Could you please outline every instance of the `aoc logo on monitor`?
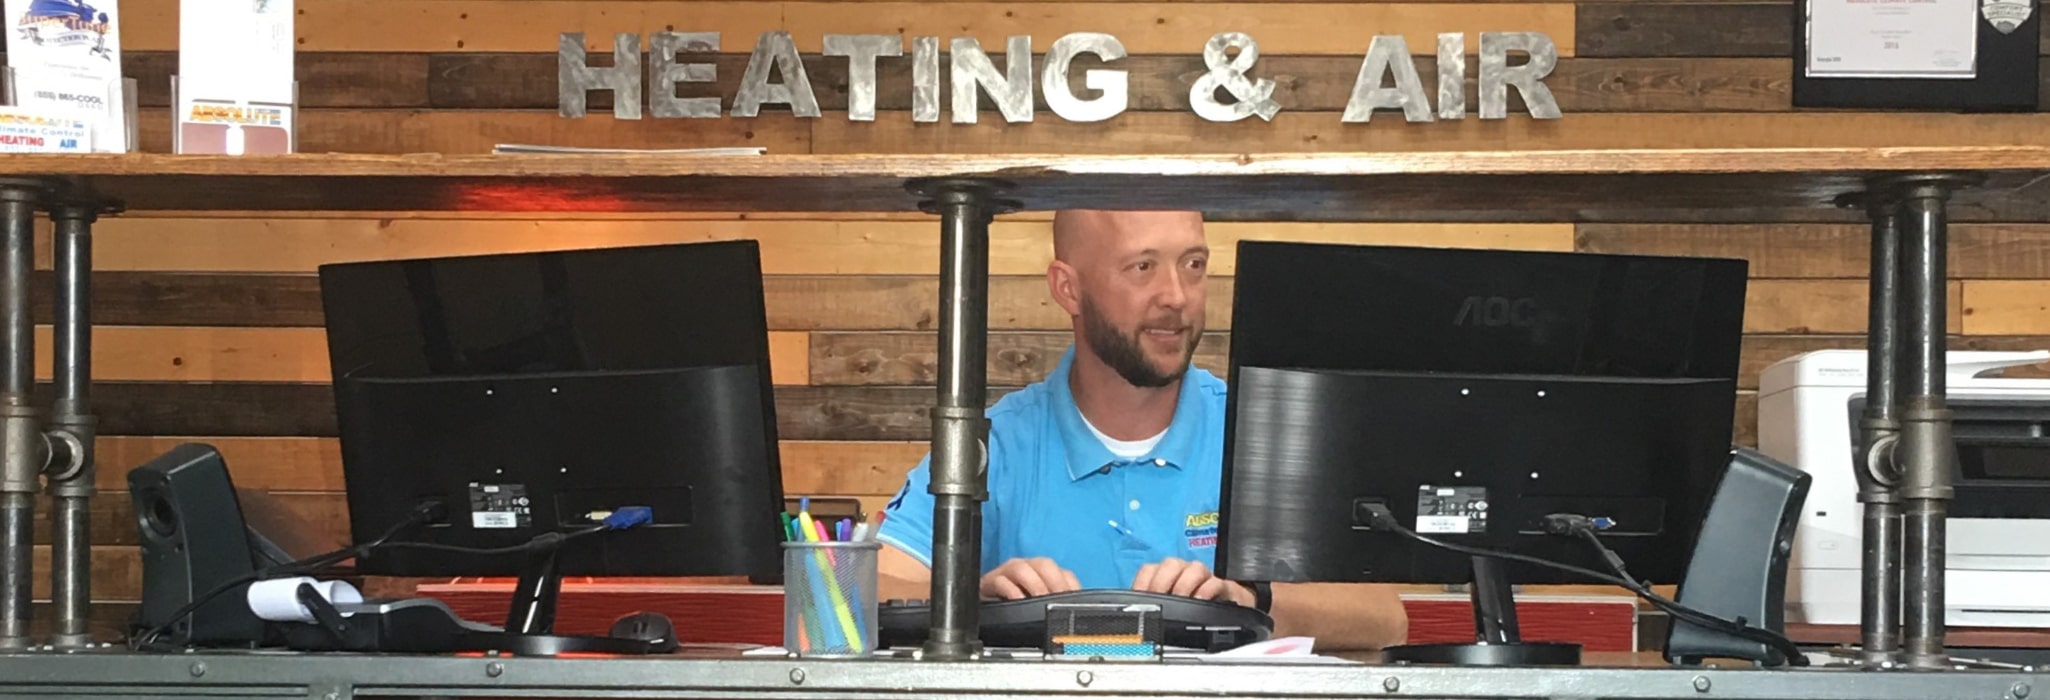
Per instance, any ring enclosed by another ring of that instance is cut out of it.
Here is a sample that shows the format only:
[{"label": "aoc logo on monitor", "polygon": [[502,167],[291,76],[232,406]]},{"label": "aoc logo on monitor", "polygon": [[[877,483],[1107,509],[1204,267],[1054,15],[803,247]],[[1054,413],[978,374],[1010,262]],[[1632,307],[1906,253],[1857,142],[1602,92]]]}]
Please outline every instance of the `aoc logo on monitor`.
[{"label": "aoc logo on monitor", "polygon": [[1533,327],[1538,323],[1539,310],[1535,299],[1477,295],[1466,297],[1453,321],[1454,325],[1468,327],[1500,328],[1505,327],[1526,328]]}]

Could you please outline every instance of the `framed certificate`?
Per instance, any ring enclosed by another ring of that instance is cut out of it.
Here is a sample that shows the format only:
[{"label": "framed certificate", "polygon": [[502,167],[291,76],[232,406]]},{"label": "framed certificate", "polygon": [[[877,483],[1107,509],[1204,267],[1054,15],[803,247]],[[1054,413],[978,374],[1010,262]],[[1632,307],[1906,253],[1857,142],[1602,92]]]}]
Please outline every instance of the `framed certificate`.
[{"label": "framed certificate", "polygon": [[1793,105],[1799,107],[1965,111],[2034,111],[2038,103],[2039,0],[1796,0],[1793,75]]}]

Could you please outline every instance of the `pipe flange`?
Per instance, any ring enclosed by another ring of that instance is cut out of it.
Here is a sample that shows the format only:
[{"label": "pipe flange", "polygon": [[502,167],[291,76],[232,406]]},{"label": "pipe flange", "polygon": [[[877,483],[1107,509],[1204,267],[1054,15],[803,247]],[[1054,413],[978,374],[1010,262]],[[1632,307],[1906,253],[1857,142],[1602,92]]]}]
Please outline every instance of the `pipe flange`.
[{"label": "pipe flange", "polygon": [[39,204],[47,199],[55,188],[54,183],[48,180],[36,178],[7,177],[0,179],[0,201],[25,202]]},{"label": "pipe flange", "polygon": [[1987,177],[1981,173],[1957,172],[1953,173],[1921,173],[1888,175],[1872,178],[1868,184],[1870,190],[1885,193],[1889,197],[1901,199],[1944,197],[1957,190],[1979,186],[1985,183]]},{"label": "pipe flange", "polygon": [[941,207],[950,204],[963,204],[978,205],[991,215],[1013,212],[1022,208],[1022,204],[1015,200],[999,198],[997,194],[1013,189],[1013,183],[999,179],[963,177],[945,178],[919,178],[906,183],[906,190],[923,198],[919,203],[920,210],[927,214],[942,214]]}]

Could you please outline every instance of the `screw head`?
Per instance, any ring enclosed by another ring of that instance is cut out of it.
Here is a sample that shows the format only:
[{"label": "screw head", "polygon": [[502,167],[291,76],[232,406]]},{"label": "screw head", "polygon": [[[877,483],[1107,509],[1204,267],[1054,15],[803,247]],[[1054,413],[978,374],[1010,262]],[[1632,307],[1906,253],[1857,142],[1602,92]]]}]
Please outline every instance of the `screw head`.
[{"label": "screw head", "polygon": [[330,691],[323,696],[324,700],[339,700],[339,693]]},{"label": "screw head", "polygon": [[804,683],[807,677],[805,671],[800,668],[792,668],[789,674],[789,680],[794,684],[800,684]]},{"label": "screw head", "polygon": [[203,677],[207,671],[205,662],[194,662],[189,668],[189,673],[194,677]]},{"label": "screw head", "polygon": [[1698,692],[1707,692],[1711,689],[1712,685],[1710,680],[1704,676],[1696,676],[1692,680],[1692,686]]},{"label": "screw head", "polygon": [[2030,684],[2017,682],[2012,686],[2011,691],[2014,698],[2021,700],[2028,698],[2032,690]]},{"label": "screw head", "polygon": [[1398,692],[1401,686],[1399,678],[1391,676],[1385,679],[1382,685],[1385,691],[1390,692]]},{"label": "screw head", "polygon": [[487,664],[485,668],[485,672],[488,677],[495,678],[499,677],[503,674],[504,670],[502,663],[493,661]]},{"label": "screw head", "polygon": [[1085,670],[1077,673],[1076,678],[1076,682],[1083,687],[1088,687],[1093,681],[1093,674],[1089,671]]}]

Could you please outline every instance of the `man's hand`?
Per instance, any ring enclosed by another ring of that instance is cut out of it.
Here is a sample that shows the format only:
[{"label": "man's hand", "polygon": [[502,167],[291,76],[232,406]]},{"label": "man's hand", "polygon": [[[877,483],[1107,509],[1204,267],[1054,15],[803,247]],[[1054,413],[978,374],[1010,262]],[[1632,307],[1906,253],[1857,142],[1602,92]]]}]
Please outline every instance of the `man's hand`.
[{"label": "man's hand", "polygon": [[1145,565],[1139,570],[1132,585],[1135,590],[1157,593],[1163,593],[1206,600],[1226,601],[1249,607],[1255,604],[1254,593],[1245,586],[1216,576],[1202,563],[1170,557],[1159,562]]},{"label": "man's hand", "polygon": [[1011,559],[982,577],[980,585],[980,596],[986,599],[1012,600],[1080,590],[1081,586],[1075,576],[1049,559],[1043,558]]}]

